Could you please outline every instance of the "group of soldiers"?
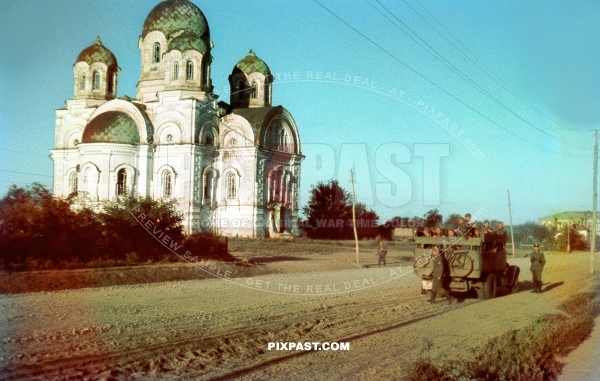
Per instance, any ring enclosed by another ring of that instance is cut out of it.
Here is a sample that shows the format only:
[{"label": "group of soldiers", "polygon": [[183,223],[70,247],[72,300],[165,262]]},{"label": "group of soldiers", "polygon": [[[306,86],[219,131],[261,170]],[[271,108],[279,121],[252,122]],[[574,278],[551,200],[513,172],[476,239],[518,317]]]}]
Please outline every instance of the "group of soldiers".
[{"label": "group of soldiers", "polygon": [[493,228],[488,220],[485,220],[481,226],[476,222],[471,222],[472,215],[468,212],[464,217],[459,218],[454,229],[444,229],[440,227],[436,227],[431,229],[425,229],[417,231],[417,236],[432,237],[462,237],[469,240],[475,237],[481,237],[486,233],[494,233],[504,237],[504,242],[506,242],[507,234],[502,221],[499,221],[496,228]]},{"label": "group of soldiers", "polygon": [[[433,265],[432,280],[432,286],[430,303],[434,303],[438,295],[447,297],[449,304],[453,303],[454,299],[449,290],[447,284],[449,279],[447,259],[443,252],[436,247],[432,248],[432,261]],[[507,239],[507,234],[502,221],[498,222],[496,229],[492,229],[488,220],[484,221],[480,230],[477,223],[471,223],[471,216],[468,212],[463,219],[459,218],[456,229],[452,230],[448,230],[445,236],[450,237],[454,236],[463,237],[470,240],[474,237],[480,237],[482,233],[493,233],[502,237],[505,244]],[[544,253],[539,250],[539,244],[534,244],[534,250],[530,255],[530,260],[531,264],[530,269],[532,273],[534,289],[534,293],[542,293],[542,272],[546,262]],[[424,230],[422,236],[439,237],[445,231],[438,227],[430,231]]]}]

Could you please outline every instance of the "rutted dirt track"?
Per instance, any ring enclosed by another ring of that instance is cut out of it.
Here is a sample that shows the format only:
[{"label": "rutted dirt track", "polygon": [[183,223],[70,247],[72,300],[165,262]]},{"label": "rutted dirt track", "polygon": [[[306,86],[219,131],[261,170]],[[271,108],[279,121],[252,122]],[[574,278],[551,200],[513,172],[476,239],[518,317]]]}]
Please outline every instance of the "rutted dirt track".
[{"label": "rutted dirt track", "polygon": [[[555,307],[568,296],[587,289],[589,256],[583,254],[550,254],[543,279],[548,291],[540,295],[529,293],[528,259],[517,259],[510,261],[522,267],[521,292],[484,302],[469,298],[450,306],[443,299],[432,306],[419,291],[419,278],[408,272],[408,267],[396,268],[395,273],[405,272],[405,276],[394,276],[391,267],[383,268],[349,269],[325,272],[267,275],[251,279],[238,278],[227,281],[217,279],[97,288],[0,296],[0,351],[0,379],[47,378],[60,379],[226,379],[380,379],[401,378],[409,364],[423,355],[454,357],[468,355],[469,349],[509,330],[529,325],[540,315],[556,312]],[[268,351],[267,342],[350,342],[350,351]],[[293,295],[294,284],[304,294],[310,285],[313,292],[328,285],[331,289],[349,287],[357,291],[324,295]],[[426,337],[434,341],[430,353],[422,354]],[[257,290],[257,279],[260,286],[280,293]]]}]

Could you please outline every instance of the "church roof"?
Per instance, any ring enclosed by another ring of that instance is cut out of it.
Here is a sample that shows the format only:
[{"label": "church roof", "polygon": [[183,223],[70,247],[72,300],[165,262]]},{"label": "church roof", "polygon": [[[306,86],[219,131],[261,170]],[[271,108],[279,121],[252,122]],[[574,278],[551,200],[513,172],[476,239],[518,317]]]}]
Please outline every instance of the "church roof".
[{"label": "church roof", "polygon": [[209,39],[208,46],[204,39],[192,33],[188,32],[185,32],[170,40],[168,44],[168,51],[175,50],[182,52],[189,50],[194,50],[198,51],[203,54],[209,51],[210,41]]},{"label": "church roof", "polygon": [[116,58],[112,52],[103,45],[99,37],[97,37],[93,44],[82,51],[77,58],[76,62],[85,62],[91,64],[94,62],[100,62],[105,64],[109,67],[114,66],[114,67],[118,66]]},{"label": "church roof", "polygon": [[200,37],[204,35],[208,37],[210,35],[208,23],[202,11],[194,4],[187,0],[164,0],[154,7],[147,17],[143,26],[142,37],[153,31],[160,31],[169,39],[175,34],[181,31],[190,33]]},{"label": "church roof", "polygon": [[246,57],[245,57],[236,64],[233,70],[232,74],[239,72],[246,74],[250,74],[256,72],[260,73],[266,76],[270,76],[271,74],[270,70],[267,64],[263,60],[256,56],[256,55],[251,48],[250,50]]},{"label": "church roof", "polygon": [[244,117],[248,121],[254,130],[260,130],[268,116],[272,113],[282,112],[283,108],[282,106],[266,106],[268,107],[247,108],[243,108],[233,109],[231,113]]},{"label": "church roof", "polygon": [[118,111],[108,111],[98,115],[94,118],[86,125],[82,138],[82,143],[112,143],[135,144],[140,144],[140,138],[137,125],[133,119],[125,113]]}]

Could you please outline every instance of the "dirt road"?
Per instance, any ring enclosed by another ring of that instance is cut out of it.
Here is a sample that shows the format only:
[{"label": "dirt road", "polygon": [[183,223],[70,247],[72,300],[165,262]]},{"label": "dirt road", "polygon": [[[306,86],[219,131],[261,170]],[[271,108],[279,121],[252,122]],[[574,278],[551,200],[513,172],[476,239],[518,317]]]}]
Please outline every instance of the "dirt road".
[{"label": "dirt road", "polygon": [[[484,302],[469,298],[451,306],[443,300],[431,306],[420,293],[419,280],[407,267],[363,268],[316,272],[268,275],[252,278],[214,279],[0,296],[0,314],[5,317],[0,322],[0,379],[44,378],[67,379],[153,379],[218,379],[222,378],[255,379],[352,379],[365,380],[399,378],[406,372],[406,367],[420,356],[457,358],[469,354],[469,349],[509,330],[529,325],[540,315],[556,312],[555,307],[569,296],[586,288],[589,281],[587,274],[588,256],[575,254],[550,254],[544,276],[546,292],[540,295],[531,293],[527,259],[511,260],[522,268],[521,292]],[[276,351],[267,349],[269,342],[327,342],[350,342],[350,351]],[[423,351],[428,339],[432,340],[429,351]]]}]

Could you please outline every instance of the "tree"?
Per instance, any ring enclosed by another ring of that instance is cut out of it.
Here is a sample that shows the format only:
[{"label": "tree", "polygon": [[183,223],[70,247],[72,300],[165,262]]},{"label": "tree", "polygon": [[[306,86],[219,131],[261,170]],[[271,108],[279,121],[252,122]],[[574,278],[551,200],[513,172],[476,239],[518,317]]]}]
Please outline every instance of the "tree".
[{"label": "tree", "polygon": [[373,210],[367,209],[366,205],[362,203],[357,203],[355,209],[357,229],[357,233],[359,238],[375,238],[379,234],[378,229],[377,222],[379,217]]},{"label": "tree", "polygon": [[[567,246],[570,245],[571,251],[578,250],[588,250],[589,248],[588,242],[586,242],[580,233],[575,229],[569,226],[564,226],[561,231],[557,236],[557,241],[556,241],[559,250],[567,250]],[[570,237],[566,235],[570,233]]]},{"label": "tree", "polygon": [[395,228],[405,228],[414,227],[409,222],[409,217],[404,217],[397,216],[387,221],[383,224],[378,226],[378,232],[381,237],[385,239],[389,240],[393,239],[393,232]]},{"label": "tree", "polygon": [[443,219],[443,216],[439,213],[438,209],[433,209],[424,214],[423,219],[424,217],[424,223],[426,228],[432,228],[436,227],[440,225]]},{"label": "tree", "polygon": [[[351,195],[340,186],[337,180],[331,180],[328,182],[320,182],[311,188],[311,196],[307,205],[302,208],[303,212],[307,217],[307,221],[304,222],[304,229],[308,236],[312,238],[345,239],[353,239],[352,212]],[[365,205],[360,203],[356,205],[357,229],[360,237],[368,237],[375,236],[377,231],[376,222],[378,218],[377,214],[371,210],[367,209]]]},{"label": "tree", "polygon": [[311,196],[307,205],[303,207],[303,211],[307,218],[306,231],[310,238],[324,238],[341,239],[345,238],[346,223],[351,217],[351,209],[348,209],[348,200],[350,196],[348,192],[341,188],[337,180],[331,180],[327,183],[321,182],[311,188]]},{"label": "tree", "polygon": [[538,225],[538,224],[532,221],[528,221],[528,222],[521,224],[513,226],[514,231],[515,239],[523,243],[533,243],[537,242],[540,243],[551,238],[552,236],[552,230],[545,226]]},{"label": "tree", "polygon": [[463,217],[460,215],[456,213],[451,213],[447,218],[444,223],[444,228],[452,230],[456,229],[458,225],[458,220]]}]

